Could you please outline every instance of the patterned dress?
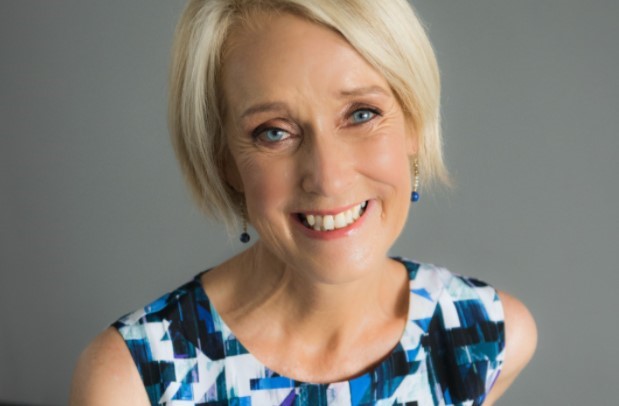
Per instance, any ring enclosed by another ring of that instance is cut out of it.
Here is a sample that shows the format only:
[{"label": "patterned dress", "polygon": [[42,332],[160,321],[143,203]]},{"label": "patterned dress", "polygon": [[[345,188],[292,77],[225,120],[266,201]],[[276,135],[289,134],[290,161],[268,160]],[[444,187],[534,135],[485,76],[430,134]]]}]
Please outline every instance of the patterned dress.
[{"label": "patterned dress", "polygon": [[410,295],[408,321],[401,340],[395,349],[373,370],[348,381],[325,384],[315,384],[296,381],[273,371],[262,364],[238,341],[214,308],[202,288],[199,277],[141,309],[125,316],[114,324],[124,339],[138,368],[152,405],[390,405],[481,405],[500,372],[504,354],[504,335],[503,310],[495,289],[477,280],[456,275],[442,268],[398,258],[406,267],[410,280]]}]

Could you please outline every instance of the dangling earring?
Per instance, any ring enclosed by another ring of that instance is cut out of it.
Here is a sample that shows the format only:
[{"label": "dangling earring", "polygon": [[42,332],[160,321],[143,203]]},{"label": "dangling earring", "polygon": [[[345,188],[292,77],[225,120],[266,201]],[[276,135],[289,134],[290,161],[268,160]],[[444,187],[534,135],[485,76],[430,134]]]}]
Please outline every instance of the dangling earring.
[{"label": "dangling earring", "polygon": [[249,242],[251,238],[248,232],[247,231],[247,216],[246,207],[244,202],[245,201],[241,202],[241,212],[243,223],[243,231],[240,236],[240,241],[243,243],[247,243]]},{"label": "dangling earring", "polygon": [[419,201],[420,197],[418,190],[419,190],[419,167],[417,158],[415,158],[413,162],[413,174],[414,178],[413,183],[413,190],[411,196],[411,202],[415,202]]}]

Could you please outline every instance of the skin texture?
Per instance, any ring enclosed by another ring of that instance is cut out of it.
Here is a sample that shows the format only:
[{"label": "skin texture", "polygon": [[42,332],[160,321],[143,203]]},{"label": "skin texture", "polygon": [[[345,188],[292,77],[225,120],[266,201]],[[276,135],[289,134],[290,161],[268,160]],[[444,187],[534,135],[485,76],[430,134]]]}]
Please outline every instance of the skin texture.
[{"label": "skin texture", "polygon": [[136,367],[125,343],[119,333],[115,329],[109,328],[102,333],[84,350],[79,359],[75,370],[71,388],[70,405],[87,405],[91,406],[124,405],[146,406],[151,405]]},{"label": "skin texture", "polygon": [[[245,197],[249,220],[261,237],[253,246],[202,276],[203,285],[214,306],[237,337],[263,364],[285,376],[308,382],[334,382],[357,376],[380,362],[398,344],[405,326],[408,306],[408,279],[403,266],[386,255],[405,224],[410,202],[411,183],[408,160],[416,153],[416,137],[386,81],[336,33],[296,17],[286,14],[268,18],[258,30],[234,32],[224,63],[223,87],[227,109],[225,129],[229,150],[225,171],[227,182]],[[127,348],[116,331],[109,329],[96,339],[81,357],[75,374],[71,405],[118,404],[148,404],[145,391]],[[491,404],[505,391],[532,356],[536,341],[535,323],[520,301],[500,292],[504,304],[507,343],[505,367],[486,404]],[[331,212],[366,201],[370,202],[360,222],[337,238],[327,238],[319,233],[308,233],[296,217],[298,212]]]}]

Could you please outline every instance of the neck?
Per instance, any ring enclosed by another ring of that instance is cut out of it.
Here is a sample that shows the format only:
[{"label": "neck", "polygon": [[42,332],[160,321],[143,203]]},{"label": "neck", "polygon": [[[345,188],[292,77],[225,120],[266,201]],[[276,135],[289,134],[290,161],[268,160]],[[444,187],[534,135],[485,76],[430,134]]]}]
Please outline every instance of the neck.
[{"label": "neck", "polygon": [[276,324],[281,327],[281,335],[302,337],[307,344],[312,343],[318,346],[327,345],[331,346],[354,339],[359,334],[376,324],[381,324],[393,319],[405,317],[408,307],[407,277],[400,264],[387,257],[362,272],[353,280],[340,283],[327,283],[317,280],[301,270],[290,268],[258,243],[242,256],[244,264],[238,268],[244,270],[242,295],[245,303],[236,314],[252,318],[257,313],[268,314]]}]

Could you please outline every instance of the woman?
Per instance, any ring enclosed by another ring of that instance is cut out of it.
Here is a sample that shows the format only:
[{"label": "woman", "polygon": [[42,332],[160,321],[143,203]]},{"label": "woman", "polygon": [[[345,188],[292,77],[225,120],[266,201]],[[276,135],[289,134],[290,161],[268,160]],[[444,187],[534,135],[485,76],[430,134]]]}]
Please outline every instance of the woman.
[{"label": "woman", "polygon": [[388,251],[404,227],[411,201],[419,199],[418,184],[445,178],[439,132],[439,77],[433,53],[421,25],[405,1],[261,0],[192,0],[179,23],[171,76],[170,124],[177,154],[197,200],[206,210],[233,226],[238,221],[251,224],[260,238],[249,248],[144,308],[122,318],[90,344],[77,365],[72,394],[72,404],[267,404],[417,404],[422,405],[491,404],[505,391],[532,356],[537,338],[533,318],[519,301],[476,280],[460,277],[440,268],[387,257]]}]

